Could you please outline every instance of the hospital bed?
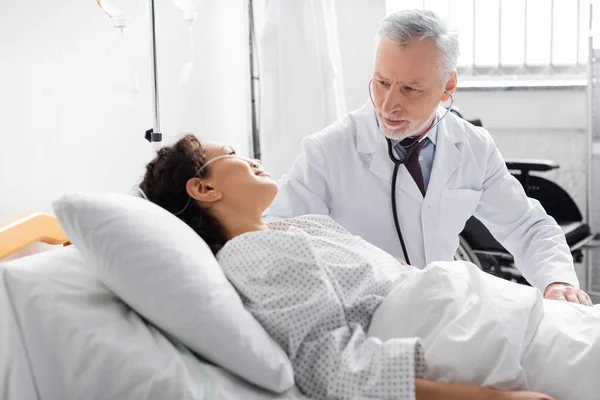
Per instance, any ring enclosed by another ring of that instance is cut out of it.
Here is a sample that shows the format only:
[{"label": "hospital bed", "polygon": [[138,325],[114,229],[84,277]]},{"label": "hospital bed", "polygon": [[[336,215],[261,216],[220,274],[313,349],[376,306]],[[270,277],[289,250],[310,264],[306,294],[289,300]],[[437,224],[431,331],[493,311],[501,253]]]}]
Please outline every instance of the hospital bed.
[{"label": "hospital bed", "polygon": [[[273,399],[301,400],[306,398],[295,387],[282,394],[274,394],[250,384],[233,374],[196,356],[180,344],[143,319],[105,287],[85,265],[84,258],[73,245],[0,263],[0,400],[46,399],[50,400],[79,399]],[[45,214],[37,214],[12,225],[12,231],[0,228],[0,250],[5,256],[34,241],[41,241],[56,244],[68,244],[55,219]]]},{"label": "hospital bed", "polygon": [[[83,256],[85,247],[70,246],[0,263],[0,399],[62,399],[264,399],[307,400],[295,386],[280,395],[258,388],[230,372],[192,353],[175,338],[169,336],[137,313],[105,286]],[[44,215],[46,223],[37,225],[48,232],[34,232],[31,236],[65,244],[66,237],[57,228],[55,219]],[[411,313],[398,308],[394,312],[418,317],[429,313]],[[523,292],[527,288],[512,284],[512,290]],[[490,329],[482,329],[479,333],[489,339]],[[239,353],[235,353],[237,366],[241,365]],[[496,329],[507,328],[506,324],[495,324]],[[512,346],[511,352],[519,352],[520,346]],[[468,307],[476,312],[488,308]],[[435,286],[423,281],[425,286],[435,290]],[[442,295],[439,299],[448,305],[448,299]],[[203,335],[204,324],[195,334]],[[1,250],[10,253],[10,249],[0,245]],[[529,310],[536,309],[526,304],[523,308]],[[432,304],[438,313],[443,309]],[[0,239],[5,231],[0,226]],[[412,296],[413,301],[420,301],[418,296]],[[414,306],[405,304],[408,309],[414,310]],[[506,379],[502,369],[499,377]],[[414,290],[421,292],[422,288],[415,286]],[[522,315],[509,311],[507,315]],[[537,320],[526,315],[525,320]],[[441,340],[453,337],[441,335]],[[496,314],[487,320],[495,321]],[[456,302],[467,301],[457,297]],[[471,345],[480,346],[475,340]],[[68,235],[76,243],[75,236]],[[499,339],[498,343],[510,343]],[[166,298],[156,299],[163,303]]]}]

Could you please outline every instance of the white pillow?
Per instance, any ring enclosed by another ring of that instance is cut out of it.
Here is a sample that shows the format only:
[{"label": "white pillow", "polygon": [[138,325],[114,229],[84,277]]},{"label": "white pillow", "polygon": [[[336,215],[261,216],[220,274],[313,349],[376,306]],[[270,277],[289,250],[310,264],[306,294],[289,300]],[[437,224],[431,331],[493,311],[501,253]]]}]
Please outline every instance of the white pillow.
[{"label": "white pillow", "polygon": [[[132,400],[201,399],[204,391],[215,385],[205,378],[207,366],[179,350],[164,337],[158,329],[146,322],[106,288],[98,279],[94,272],[85,267],[86,262],[74,246],[41,253],[1,263],[0,295],[9,295],[4,302],[8,310],[2,314],[2,331],[14,325],[19,332],[18,339],[8,343],[6,349],[2,346],[0,367],[8,367],[2,372],[3,381],[21,373],[34,379],[34,383],[13,390],[23,391],[31,387],[34,393],[33,397],[16,392],[14,397],[6,396],[6,391],[12,385],[0,385],[0,399],[41,399],[48,400],[81,399],[91,400],[122,399]],[[19,345],[23,346],[31,371],[21,370],[11,354]]]},{"label": "white pillow", "polygon": [[167,211],[151,202],[128,195],[116,194],[71,194],[62,196],[53,205],[58,219],[69,239],[80,251],[105,285],[140,314],[157,326],[175,337],[199,355],[259,386],[278,393],[293,387],[293,371],[287,355],[243,306],[240,297],[227,279],[206,243],[188,226]]}]

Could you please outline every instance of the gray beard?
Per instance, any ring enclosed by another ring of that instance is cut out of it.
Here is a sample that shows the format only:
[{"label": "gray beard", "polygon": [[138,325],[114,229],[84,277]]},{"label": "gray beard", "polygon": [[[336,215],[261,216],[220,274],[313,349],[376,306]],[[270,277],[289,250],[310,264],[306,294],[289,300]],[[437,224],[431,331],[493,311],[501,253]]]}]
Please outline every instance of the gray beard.
[{"label": "gray beard", "polygon": [[418,136],[426,132],[428,126],[430,127],[433,123],[433,118],[431,118],[435,116],[435,110],[431,117],[426,119],[425,121],[418,126],[415,127],[412,123],[406,128],[402,131],[397,131],[393,129],[388,128],[383,121],[379,120],[379,117],[377,116],[379,123],[381,133],[387,138],[391,140],[401,141],[409,137]]}]

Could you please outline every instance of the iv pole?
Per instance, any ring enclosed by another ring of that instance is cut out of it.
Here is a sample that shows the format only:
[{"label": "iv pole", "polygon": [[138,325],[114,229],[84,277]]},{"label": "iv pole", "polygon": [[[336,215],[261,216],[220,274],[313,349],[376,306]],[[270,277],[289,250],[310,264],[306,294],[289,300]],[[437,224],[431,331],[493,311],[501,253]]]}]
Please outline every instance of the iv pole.
[{"label": "iv pole", "polygon": [[160,131],[159,96],[158,80],[157,75],[157,65],[156,42],[155,15],[155,11],[154,0],[149,0],[150,8],[149,13],[150,17],[151,43],[151,67],[152,85],[153,107],[153,127],[145,132],[145,138],[152,144],[155,151],[157,151],[161,147],[162,135]]},{"label": "iv pole", "polygon": [[255,64],[258,69],[258,56],[256,50],[254,16],[253,0],[248,0],[248,17],[249,39],[250,88],[251,106],[252,157],[261,161],[260,130],[258,124],[258,118],[257,114],[260,110],[257,113],[257,106],[259,106],[259,99],[260,91],[258,71],[255,70]]}]

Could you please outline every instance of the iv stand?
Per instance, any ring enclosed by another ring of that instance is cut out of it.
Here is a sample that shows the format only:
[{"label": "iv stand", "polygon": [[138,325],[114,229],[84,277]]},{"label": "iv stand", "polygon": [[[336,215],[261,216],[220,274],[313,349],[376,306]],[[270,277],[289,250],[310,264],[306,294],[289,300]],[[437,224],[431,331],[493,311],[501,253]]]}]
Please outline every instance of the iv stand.
[{"label": "iv stand", "polygon": [[152,144],[155,151],[157,151],[161,147],[162,135],[160,131],[159,96],[158,80],[157,75],[157,65],[156,42],[155,15],[155,11],[154,0],[149,0],[150,8],[149,12],[150,18],[151,44],[151,68],[152,84],[153,106],[153,127],[145,132],[145,138]]},{"label": "iv stand", "polygon": [[257,113],[261,110],[257,111],[257,107],[259,103],[258,97],[260,94],[259,79],[258,72],[255,68],[255,63],[258,67],[258,56],[256,50],[253,0],[248,0],[248,13],[249,47],[250,87],[251,106],[252,156],[255,159],[261,160],[260,132]]}]

